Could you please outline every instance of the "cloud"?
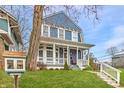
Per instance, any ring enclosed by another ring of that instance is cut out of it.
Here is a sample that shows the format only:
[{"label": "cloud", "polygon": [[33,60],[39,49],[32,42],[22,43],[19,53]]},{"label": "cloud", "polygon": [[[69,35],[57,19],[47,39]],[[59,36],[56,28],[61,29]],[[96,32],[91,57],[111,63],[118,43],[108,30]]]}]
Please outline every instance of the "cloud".
[{"label": "cloud", "polygon": [[107,41],[105,43],[106,48],[112,47],[113,46],[117,46],[117,47],[123,44],[124,44],[124,25],[122,25],[115,27],[113,30],[112,37]]}]

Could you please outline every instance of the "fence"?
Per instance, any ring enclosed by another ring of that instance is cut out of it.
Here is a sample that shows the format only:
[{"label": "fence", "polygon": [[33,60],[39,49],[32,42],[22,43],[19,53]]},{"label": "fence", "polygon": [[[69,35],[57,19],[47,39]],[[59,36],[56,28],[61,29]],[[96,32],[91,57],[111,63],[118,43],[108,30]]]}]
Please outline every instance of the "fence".
[{"label": "fence", "polygon": [[121,71],[105,63],[102,63],[101,61],[101,65],[100,69],[101,73],[104,73],[105,74],[114,80],[118,83],[120,83],[120,73]]}]

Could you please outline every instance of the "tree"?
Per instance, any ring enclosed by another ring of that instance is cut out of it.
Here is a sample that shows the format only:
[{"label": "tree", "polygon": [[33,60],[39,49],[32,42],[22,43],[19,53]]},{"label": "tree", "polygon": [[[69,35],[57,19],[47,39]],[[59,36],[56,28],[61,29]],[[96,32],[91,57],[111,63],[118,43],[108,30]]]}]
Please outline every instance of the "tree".
[{"label": "tree", "polygon": [[45,6],[39,5],[35,5],[34,8],[33,24],[32,33],[31,31],[30,41],[28,53],[27,60],[28,64],[29,68],[28,66],[29,70],[34,70],[32,71],[36,70],[37,62],[37,55],[39,47],[41,31],[41,27],[43,16],[43,7]]},{"label": "tree", "polygon": [[118,51],[117,47],[113,47],[115,46],[108,48],[106,52],[107,53],[113,57],[116,55],[114,54],[118,52]]}]

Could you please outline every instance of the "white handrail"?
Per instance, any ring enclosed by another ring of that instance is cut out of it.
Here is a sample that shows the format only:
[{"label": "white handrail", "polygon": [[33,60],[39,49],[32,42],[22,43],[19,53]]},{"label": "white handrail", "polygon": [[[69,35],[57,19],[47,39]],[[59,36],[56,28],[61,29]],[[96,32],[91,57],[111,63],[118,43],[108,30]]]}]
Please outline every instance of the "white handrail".
[{"label": "white handrail", "polygon": [[107,64],[101,62],[100,65],[101,63],[100,72],[103,73],[113,79],[118,83],[120,83],[120,73],[121,71]]}]

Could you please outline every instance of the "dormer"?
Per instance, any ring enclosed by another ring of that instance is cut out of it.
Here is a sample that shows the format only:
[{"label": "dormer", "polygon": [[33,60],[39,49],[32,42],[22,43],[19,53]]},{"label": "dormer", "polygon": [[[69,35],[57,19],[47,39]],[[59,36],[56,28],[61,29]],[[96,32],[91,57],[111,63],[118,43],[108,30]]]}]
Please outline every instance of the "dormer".
[{"label": "dormer", "polygon": [[63,12],[57,12],[59,13],[55,13],[44,18],[43,21],[41,34],[43,37],[47,37],[59,39],[70,41],[79,42],[83,42],[83,40],[81,32],[82,31],[80,27],[73,21]]}]

